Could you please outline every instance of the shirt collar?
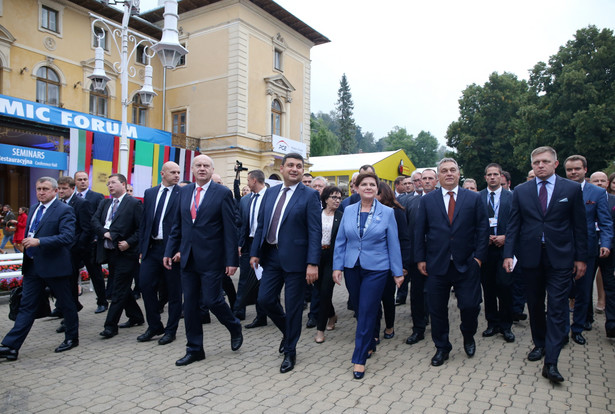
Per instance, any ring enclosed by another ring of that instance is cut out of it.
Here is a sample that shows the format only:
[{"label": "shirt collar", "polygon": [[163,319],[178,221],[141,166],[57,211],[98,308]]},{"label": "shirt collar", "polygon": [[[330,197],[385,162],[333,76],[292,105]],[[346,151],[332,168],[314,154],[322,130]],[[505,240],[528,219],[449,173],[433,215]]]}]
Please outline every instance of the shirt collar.
[{"label": "shirt collar", "polygon": [[[121,203],[123,199],[127,194],[126,191],[123,195],[117,198],[118,202]],[[114,197],[113,199],[115,199]]]},{"label": "shirt collar", "polygon": [[52,199],[52,200],[45,204],[42,204],[45,208],[46,209],[50,207],[53,202],[57,199],[57,196]]},{"label": "shirt collar", "polygon": [[488,188],[487,189],[487,193],[490,197],[491,192],[495,193],[494,197],[499,197],[501,194],[503,190],[501,186],[496,189],[498,190],[492,191]]},{"label": "shirt collar", "polygon": [[442,195],[445,196],[447,195],[449,191],[450,191],[454,192],[455,196],[459,193],[458,192],[459,187],[457,185],[455,188],[451,190],[447,190],[443,187],[441,187]]},{"label": "shirt collar", "polygon": [[[556,180],[556,176],[557,175],[553,174],[544,181],[547,181],[549,184],[554,185]],[[543,180],[537,177],[534,179],[536,180],[536,184],[539,185]]]},{"label": "shirt collar", "polygon": [[585,187],[586,182],[584,179],[582,183],[580,183],[581,185],[582,190],[584,190],[584,185]]}]

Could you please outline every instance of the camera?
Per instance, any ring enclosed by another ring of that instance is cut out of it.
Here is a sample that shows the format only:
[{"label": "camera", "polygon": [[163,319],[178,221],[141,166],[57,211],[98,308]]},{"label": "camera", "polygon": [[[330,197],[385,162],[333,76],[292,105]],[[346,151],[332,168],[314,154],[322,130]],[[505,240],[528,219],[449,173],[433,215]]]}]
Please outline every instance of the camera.
[{"label": "camera", "polygon": [[244,165],[238,160],[236,160],[236,164],[234,167],[234,171],[237,172],[246,171],[249,169],[242,166]]}]

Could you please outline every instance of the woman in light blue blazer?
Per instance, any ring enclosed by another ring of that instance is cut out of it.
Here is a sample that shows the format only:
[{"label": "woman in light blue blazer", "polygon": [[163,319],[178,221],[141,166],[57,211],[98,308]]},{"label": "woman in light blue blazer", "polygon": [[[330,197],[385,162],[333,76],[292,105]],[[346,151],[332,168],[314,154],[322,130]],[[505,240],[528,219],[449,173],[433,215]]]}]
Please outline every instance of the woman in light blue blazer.
[{"label": "woman in light blue blazer", "polygon": [[376,348],[374,340],[378,334],[376,326],[379,305],[387,279],[393,275],[396,285],[400,286],[404,279],[401,254],[394,211],[376,200],[379,181],[375,174],[368,172],[359,175],[354,182],[362,201],[346,207],[336,238],[333,263],[333,280],[340,285],[344,271],[351,302],[357,314],[357,326],[355,340],[355,348],[352,359],[354,366],[353,375],[355,379],[363,379],[366,360]]}]

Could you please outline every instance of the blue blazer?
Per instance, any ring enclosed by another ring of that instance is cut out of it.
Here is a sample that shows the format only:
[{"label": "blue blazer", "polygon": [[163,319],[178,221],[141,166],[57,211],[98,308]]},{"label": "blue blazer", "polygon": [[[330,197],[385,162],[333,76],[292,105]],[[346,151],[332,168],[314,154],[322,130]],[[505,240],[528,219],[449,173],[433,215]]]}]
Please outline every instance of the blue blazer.
[{"label": "blue blazer", "polygon": [[167,242],[164,257],[173,257],[177,252],[181,252],[181,269],[185,268],[191,253],[193,255],[195,269],[199,272],[214,270],[223,270],[226,266],[237,267],[239,261],[237,249],[237,230],[235,222],[235,206],[232,192],[224,186],[211,182],[209,187],[197,212],[196,218],[193,224],[190,210],[195,186],[194,182],[179,189],[179,194],[172,228]]},{"label": "blue blazer", "polygon": [[[157,206],[156,201],[161,185],[145,190],[143,201],[143,216],[140,227],[139,236],[139,252],[144,260],[148,252],[151,237],[152,229],[155,213]],[[160,218],[163,223],[163,240],[167,241],[175,218],[175,210],[177,206],[177,202],[179,197],[179,186],[176,184],[170,194],[167,194],[168,201],[164,216]]]},{"label": "blue blazer", "polygon": [[357,224],[357,217],[361,203],[351,204],[345,209],[335,243],[333,266],[333,270],[342,270],[346,267],[353,268],[359,259],[361,268],[374,271],[390,270],[394,276],[403,276],[403,269],[401,253],[398,235],[398,228],[393,209],[383,205],[374,199],[375,206],[373,217],[370,225],[361,238]]},{"label": "blue blazer", "polygon": [[513,200],[504,249],[504,258],[512,258],[515,253],[522,267],[531,268],[539,267],[540,262],[542,237],[544,233],[546,251],[552,266],[558,269],[572,269],[575,261],[587,262],[588,252],[588,237],[586,217],[581,188],[580,184],[561,177],[556,176],[556,182],[550,202],[547,208],[546,214],[543,214],[538,197],[536,180],[528,181],[516,187],[513,193]]},{"label": "blue blazer", "polygon": [[[511,191],[502,190],[500,196],[500,202],[499,206],[498,215],[497,235],[505,235],[507,230],[508,223],[510,216],[510,212],[512,205],[512,201],[513,195]],[[487,211],[487,218],[488,216],[488,200],[490,191],[487,188],[480,191],[479,193]]]},{"label": "blue blazer", "polygon": [[478,193],[459,187],[455,207],[452,224],[450,224],[441,189],[436,189],[420,198],[415,224],[415,259],[416,263],[425,261],[428,275],[445,275],[448,269],[451,257],[457,270],[461,273],[465,273],[474,264],[474,257],[485,262],[489,239],[489,224],[485,206]]},{"label": "blue blazer", "polygon": [[[591,257],[599,255],[599,247],[605,247],[610,249],[613,238],[613,223],[609,209],[607,193],[605,189],[599,187],[589,183],[585,183],[583,190],[583,199],[585,206],[588,237],[588,255]],[[598,233],[596,230],[596,222],[600,230],[600,240],[598,240]]]},{"label": "blue blazer", "polygon": [[[321,212],[321,205],[318,192],[299,183],[296,188],[285,209],[279,224],[278,238],[279,258],[282,269],[286,272],[305,272],[307,265],[310,264],[318,266],[320,262],[322,233]],[[267,260],[261,256],[261,252],[271,220],[276,199],[282,188],[281,184],[267,190],[261,202],[258,219],[258,224],[251,250],[251,256]],[[266,266],[262,259],[261,265]]]},{"label": "blue blazer", "polygon": [[[75,232],[76,220],[73,208],[66,204],[61,202],[56,198],[43,215],[34,236],[40,240],[40,245],[31,249],[33,259],[25,254],[23,258],[22,275],[35,274],[43,278],[61,277],[70,275],[72,271],[70,250],[75,240]],[[26,237],[34,217],[35,211],[39,204],[30,206],[26,229]]]}]

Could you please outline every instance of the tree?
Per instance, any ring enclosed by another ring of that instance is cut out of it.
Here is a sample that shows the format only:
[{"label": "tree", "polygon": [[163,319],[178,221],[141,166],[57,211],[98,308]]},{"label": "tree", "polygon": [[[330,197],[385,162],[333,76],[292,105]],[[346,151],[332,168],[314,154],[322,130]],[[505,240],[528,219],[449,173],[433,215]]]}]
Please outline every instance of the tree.
[{"label": "tree", "polygon": [[334,155],[339,154],[340,144],[338,137],[330,130],[326,122],[322,119],[316,118],[312,115],[310,122],[311,129],[310,152],[310,156],[315,156]]},{"label": "tree", "polygon": [[353,112],[354,106],[349,85],[345,74],[343,74],[338,91],[338,99],[336,107],[336,111],[338,119],[339,127],[340,150],[342,154],[348,154],[356,152],[355,128],[355,122],[353,118]]},{"label": "tree", "polygon": [[407,154],[415,166],[422,167],[434,166],[438,160],[437,156],[438,142],[436,138],[429,132],[421,131],[414,140],[412,152]]},{"label": "tree", "polygon": [[376,146],[375,139],[373,133],[369,132],[363,133],[360,126],[356,126],[355,139],[357,143],[357,150],[365,153],[372,152],[376,152]]},{"label": "tree", "polygon": [[393,151],[401,149],[405,151],[407,155],[412,154],[414,147],[414,139],[412,135],[407,133],[406,129],[396,126],[387,134],[387,136],[381,139],[383,151]]}]

